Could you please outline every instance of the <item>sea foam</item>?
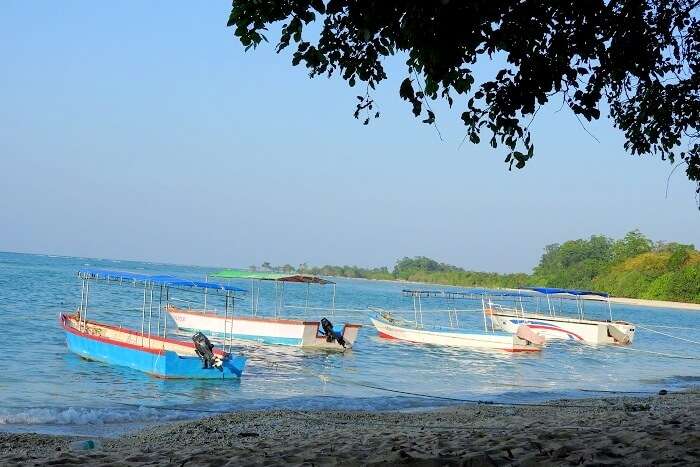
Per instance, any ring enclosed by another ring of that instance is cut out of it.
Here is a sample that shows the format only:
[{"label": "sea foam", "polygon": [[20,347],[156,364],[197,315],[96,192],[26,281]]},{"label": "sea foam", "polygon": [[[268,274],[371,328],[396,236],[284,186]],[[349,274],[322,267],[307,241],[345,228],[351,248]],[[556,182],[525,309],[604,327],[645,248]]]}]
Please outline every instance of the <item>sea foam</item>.
[{"label": "sea foam", "polygon": [[148,407],[128,408],[98,408],[65,407],[61,408],[14,408],[10,409],[0,408],[0,426],[5,425],[77,425],[123,423],[128,422],[148,422],[178,420],[190,418],[195,414],[178,411],[171,411]]}]

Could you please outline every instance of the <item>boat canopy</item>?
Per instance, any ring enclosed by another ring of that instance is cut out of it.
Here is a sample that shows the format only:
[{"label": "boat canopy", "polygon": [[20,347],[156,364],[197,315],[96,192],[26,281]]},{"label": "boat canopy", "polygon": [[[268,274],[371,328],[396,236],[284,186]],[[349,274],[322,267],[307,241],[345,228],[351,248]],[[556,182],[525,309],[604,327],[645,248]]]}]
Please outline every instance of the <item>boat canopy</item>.
[{"label": "boat canopy", "polygon": [[433,290],[411,289],[402,289],[402,293],[409,296],[433,297],[443,296],[443,291],[439,290]]},{"label": "boat canopy", "polygon": [[81,268],[78,272],[80,277],[88,279],[112,281],[130,281],[152,285],[160,285],[170,287],[186,287],[219,290],[234,292],[246,292],[246,290],[241,288],[216,282],[193,280],[178,277],[170,275],[152,275],[122,271],[117,271],[95,268]]},{"label": "boat canopy", "polygon": [[524,290],[529,290],[541,293],[546,295],[559,294],[566,294],[580,296],[591,295],[603,297],[608,298],[610,294],[603,292],[592,291],[584,290],[570,289],[547,287],[525,287]]},{"label": "boat canopy", "polygon": [[513,292],[509,291],[495,290],[479,288],[473,288],[475,289],[457,290],[453,291],[447,290],[433,290],[411,289],[403,289],[401,292],[408,296],[433,297],[456,298],[472,298],[476,296],[505,297],[521,297],[525,295],[518,291]]},{"label": "boat canopy", "polygon": [[251,279],[277,281],[288,282],[324,284],[334,284],[334,282],[317,276],[304,274],[289,274],[266,271],[253,271],[238,269],[226,269],[210,275],[213,277],[224,279]]}]

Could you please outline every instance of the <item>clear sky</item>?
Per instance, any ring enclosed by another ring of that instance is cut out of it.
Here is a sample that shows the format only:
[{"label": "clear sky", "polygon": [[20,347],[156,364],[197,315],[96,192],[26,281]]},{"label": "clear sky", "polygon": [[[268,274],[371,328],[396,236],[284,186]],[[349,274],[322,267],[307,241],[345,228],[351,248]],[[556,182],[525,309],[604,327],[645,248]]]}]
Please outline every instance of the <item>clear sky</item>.
[{"label": "clear sky", "polygon": [[141,1],[101,2],[4,0],[0,17],[0,250],[159,261],[192,264],[245,266],[258,263],[392,265],[398,257],[423,255],[475,270],[530,271],[546,244],[602,233],[616,238],[637,227],[654,239],[700,244],[700,218],[692,185],[678,169],[665,196],[666,180],[672,166],[656,158],[641,159],[623,153],[622,138],[606,119],[587,126],[600,142],[588,136],[570,112],[553,105],[542,109],[533,125],[537,155],[524,170],[508,172],[503,151],[460,143],[464,134],[456,113],[438,112],[442,142],[434,129],[412,118],[409,105],[398,98],[401,60],[389,64],[390,80],[375,93],[383,117],[366,127],[351,117],[359,90],[349,88],[340,79],[308,79],[305,69],[291,66],[289,56],[275,54],[272,44],[246,54],[225,25],[231,2]]}]

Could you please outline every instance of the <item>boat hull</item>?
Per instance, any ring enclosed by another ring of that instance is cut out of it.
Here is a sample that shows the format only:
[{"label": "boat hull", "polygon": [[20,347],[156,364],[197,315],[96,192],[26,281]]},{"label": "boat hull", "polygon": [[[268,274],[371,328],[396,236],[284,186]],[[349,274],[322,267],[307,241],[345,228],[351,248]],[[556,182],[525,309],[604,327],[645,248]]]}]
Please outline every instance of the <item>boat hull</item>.
[{"label": "boat hull", "polygon": [[334,341],[328,342],[325,336],[320,333],[320,323],[316,321],[308,321],[259,317],[230,316],[226,319],[216,313],[182,309],[170,306],[166,310],[174,321],[179,329],[189,331],[202,331],[213,337],[222,338],[226,336],[266,344],[296,346],[341,351],[353,346],[357,338],[361,325],[357,324],[345,323],[339,332],[347,344],[345,348]]},{"label": "boat hull", "polygon": [[398,326],[384,321],[370,318],[380,337],[402,340],[417,343],[469,348],[481,350],[491,350],[511,352],[529,352],[541,350],[541,346],[522,339],[514,334],[508,335],[466,333],[451,331],[430,331]]},{"label": "boat hull", "polygon": [[122,328],[120,329],[94,322],[88,321],[86,331],[81,330],[75,319],[69,315],[62,314],[60,318],[62,326],[65,332],[68,349],[83,358],[138,370],[160,378],[189,379],[216,379],[239,378],[245,365],[245,357],[217,353],[223,358],[221,370],[214,368],[204,369],[202,360],[197,355],[184,355],[180,352],[169,350],[165,347],[180,346],[187,349],[190,345],[186,342],[151,337],[147,345],[141,344],[145,339],[135,331]]},{"label": "boat hull", "polygon": [[635,332],[634,324],[622,321],[612,321],[612,322],[560,317],[538,314],[531,314],[511,313],[504,311],[491,310],[489,313],[493,324],[495,328],[510,332],[522,325],[526,325],[546,339],[560,339],[584,342],[592,345],[615,344],[631,344],[634,338]]}]

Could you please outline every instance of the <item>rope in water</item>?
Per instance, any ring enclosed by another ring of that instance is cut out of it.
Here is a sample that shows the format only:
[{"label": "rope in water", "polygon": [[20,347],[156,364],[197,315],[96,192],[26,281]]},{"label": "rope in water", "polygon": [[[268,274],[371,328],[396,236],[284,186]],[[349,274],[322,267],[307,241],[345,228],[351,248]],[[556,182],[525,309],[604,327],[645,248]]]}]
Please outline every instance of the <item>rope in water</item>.
[{"label": "rope in water", "polygon": [[686,326],[680,326],[658,325],[652,325],[644,324],[646,325],[637,324],[638,327],[644,326],[648,328],[660,328],[671,329],[692,330],[700,330],[700,327]]},{"label": "rope in water", "polygon": [[619,349],[638,352],[645,353],[662,356],[669,358],[683,359],[690,360],[700,360],[700,357],[682,355],[665,353],[639,349],[626,346],[626,347],[621,346],[616,348]]},{"label": "rope in water", "polygon": [[[339,381],[310,369],[278,362],[267,362],[276,367],[284,367],[305,373],[318,378],[325,383],[346,384],[387,392],[431,399],[470,404],[481,405],[508,406],[541,407],[593,408],[601,408],[596,405],[576,404],[558,404],[515,402],[503,402],[489,401],[474,399],[468,399],[407,391],[393,389],[371,384],[345,379]],[[596,393],[621,394],[627,394],[650,395],[657,394],[657,392],[627,391],[597,390],[593,389],[573,389],[577,391]],[[536,386],[516,385],[510,385],[516,387],[534,387]]]},{"label": "rope in water", "polygon": [[658,334],[671,338],[691,343],[700,345],[700,341],[697,341],[689,339],[676,336],[649,328],[642,325],[637,324],[636,326],[641,329],[643,329],[649,332],[655,333]]}]

